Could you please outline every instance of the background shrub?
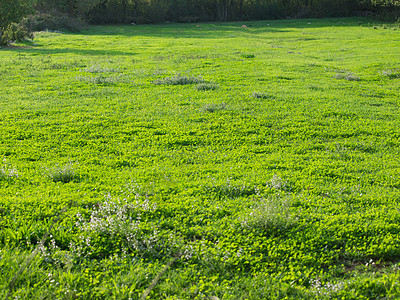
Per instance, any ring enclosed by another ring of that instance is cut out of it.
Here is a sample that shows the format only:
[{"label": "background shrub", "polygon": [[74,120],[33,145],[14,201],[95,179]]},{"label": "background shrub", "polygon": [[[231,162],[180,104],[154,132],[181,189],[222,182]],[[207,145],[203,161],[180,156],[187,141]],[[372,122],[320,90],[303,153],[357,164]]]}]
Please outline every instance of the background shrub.
[{"label": "background shrub", "polygon": [[85,28],[85,22],[78,18],[70,17],[64,13],[52,12],[54,13],[38,13],[33,15],[29,15],[21,21],[21,24],[30,31],[58,30],[64,30],[74,32],[78,32],[84,28]]},{"label": "background shrub", "polygon": [[9,24],[7,28],[4,30],[3,35],[3,39],[8,42],[13,41],[17,41],[19,42],[28,39],[32,39],[33,35],[26,27],[21,24],[16,23],[12,22],[14,23]]}]

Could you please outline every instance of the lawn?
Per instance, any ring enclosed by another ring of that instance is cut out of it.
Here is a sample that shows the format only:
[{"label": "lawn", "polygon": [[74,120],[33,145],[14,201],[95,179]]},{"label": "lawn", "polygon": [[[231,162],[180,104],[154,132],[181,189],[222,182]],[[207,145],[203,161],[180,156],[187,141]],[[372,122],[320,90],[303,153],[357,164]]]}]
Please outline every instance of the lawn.
[{"label": "lawn", "polygon": [[0,48],[0,297],[14,299],[145,299],[326,299],[392,299],[400,297],[400,96],[400,26],[363,18],[345,19],[310,19],[225,23],[172,24],[125,26],[92,26],[80,33],[37,32],[34,40]]}]

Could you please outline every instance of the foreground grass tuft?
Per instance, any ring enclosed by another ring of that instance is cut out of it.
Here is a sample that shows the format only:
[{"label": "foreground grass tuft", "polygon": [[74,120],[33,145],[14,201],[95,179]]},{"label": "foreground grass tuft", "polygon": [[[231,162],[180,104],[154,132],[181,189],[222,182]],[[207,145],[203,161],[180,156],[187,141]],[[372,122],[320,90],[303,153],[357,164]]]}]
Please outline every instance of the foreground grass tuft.
[{"label": "foreground grass tuft", "polygon": [[272,196],[266,199],[263,199],[258,203],[255,206],[249,213],[242,221],[242,226],[249,228],[264,230],[264,231],[274,233],[280,232],[290,228],[296,224],[297,219],[291,211],[292,200],[291,196],[286,196],[282,197],[278,196]]},{"label": "foreground grass tuft", "polygon": [[63,166],[56,166],[48,170],[48,177],[54,182],[58,182],[67,183],[73,181],[76,177],[74,167],[72,163],[70,163]]}]

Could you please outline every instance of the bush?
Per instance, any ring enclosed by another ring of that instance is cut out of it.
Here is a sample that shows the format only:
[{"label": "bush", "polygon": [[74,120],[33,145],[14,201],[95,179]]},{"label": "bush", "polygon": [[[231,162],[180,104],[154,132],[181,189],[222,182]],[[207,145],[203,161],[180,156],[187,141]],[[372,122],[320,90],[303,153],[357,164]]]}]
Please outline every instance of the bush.
[{"label": "bush", "polygon": [[31,32],[35,31],[54,30],[64,30],[74,32],[78,32],[85,28],[86,24],[81,20],[77,18],[71,18],[66,14],[55,12],[49,13],[51,14],[45,13],[39,13],[32,15],[30,15],[22,20],[21,24]]},{"label": "bush", "polygon": [[13,22],[6,28],[2,34],[2,38],[4,42],[4,44],[13,41],[20,41],[18,42],[28,39],[32,39],[34,35],[21,24],[18,24]]},{"label": "bush", "polygon": [[0,0],[0,45],[8,44],[11,40],[15,40],[16,35],[19,39],[23,31],[22,28],[17,28],[16,24],[25,16],[33,11],[33,0]]}]

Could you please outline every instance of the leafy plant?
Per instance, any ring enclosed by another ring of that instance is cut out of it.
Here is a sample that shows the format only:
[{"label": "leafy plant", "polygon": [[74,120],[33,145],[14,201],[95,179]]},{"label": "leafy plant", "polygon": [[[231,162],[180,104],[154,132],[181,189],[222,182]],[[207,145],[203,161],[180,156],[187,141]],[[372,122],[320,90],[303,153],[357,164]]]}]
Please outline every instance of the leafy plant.
[{"label": "leafy plant", "polygon": [[34,10],[34,1],[30,0],[2,0],[0,7],[0,45],[4,45],[11,41],[20,40],[24,39],[26,37],[30,37],[30,35],[23,26],[18,25],[18,23],[22,18],[30,13]]},{"label": "leafy plant", "polygon": [[9,24],[7,28],[3,31],[3,39],[7,41],[14,42],[19,42],[23,41],[27,39],[33,39],[33,34],[26,29],[23,25],[19,24],[12,22],[14,23]]},{"label": "leafy plant", "polygon": [[241,57],[249,59],[254,58],[255,58],[255,55],[254,54],[244,53],[245,54],[241,54]]}]

